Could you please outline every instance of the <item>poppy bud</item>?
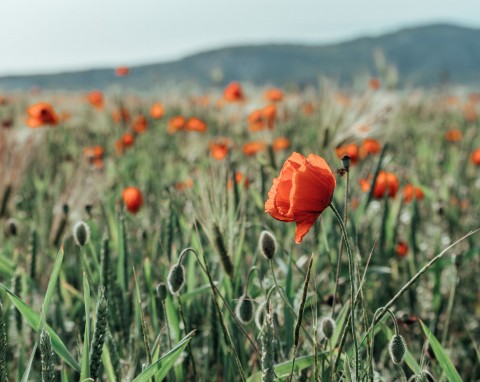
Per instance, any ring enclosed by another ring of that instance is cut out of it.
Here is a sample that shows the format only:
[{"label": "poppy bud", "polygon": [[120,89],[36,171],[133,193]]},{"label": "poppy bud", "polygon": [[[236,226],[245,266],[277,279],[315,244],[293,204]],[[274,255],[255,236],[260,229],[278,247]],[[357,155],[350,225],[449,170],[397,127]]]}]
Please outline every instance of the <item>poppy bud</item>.
[{"label": "poppy bud", "polygon": [[404,338],[401,335],[397,334],[391,338],[389,345],[389,351],[391,358],[394,363],[398,365],[402,363],[405,355],[406,353],[406,346]]},{"label": "poppy bud", "polygon": [[351,157],[347,155],[344,155],[341,160],[345,170],[346,170],[348,173],[351,162]]},{"label": "poppy bud", "polygon": [[165,301],[165,300],[167,296],[167,290],[166,285],[163,281],[156,286],[156,295],[161,302]]},{"label": "poppy bud", "polygon": [[259,247],[261,251],[261,252],[266,258],[271,260],[274,256],[276,252],[277,246],[276,240],[272,233],[269,233],[271,232],[264,230],[261,234],[259,240]]},{"label": "poppy bud", "polygon": [[6,236],[16,236],[18,232],[18,223],[16,219],[11,218],[7,220],[5,228],[5,232]]},{"label": "poppy bud", "polygon": [[175,264],[171,269],[168,275],[167,280],[168,286],[172,294],[176,294],[180,291],[184,284],[185,280],[185,274],[184,267],[180,264]]},{"label": "poppy bud", "polygon": [[87,244],[89,240],[90,234],[90,230],[88,226],[85,222],[81,221],[78,221],[73,228],[73,236],[76,244],[80,246],[83,246]]},{"label": "poppy bud", "polygon": [[321,331],[325,338],[330,339],[331,339],[335,330],[336,325],[334,320],[332,318],[328,317],[324,317],[321,321],[320,323]]},{"label": "poppy bud", "polygon": [[252,321],[254,313],[254,308],[253,303],[251,299],[248,295],[242,295],[239,300],[236,306],[235,311],[236,316],[241,323],[245,325],[249,324]]}]

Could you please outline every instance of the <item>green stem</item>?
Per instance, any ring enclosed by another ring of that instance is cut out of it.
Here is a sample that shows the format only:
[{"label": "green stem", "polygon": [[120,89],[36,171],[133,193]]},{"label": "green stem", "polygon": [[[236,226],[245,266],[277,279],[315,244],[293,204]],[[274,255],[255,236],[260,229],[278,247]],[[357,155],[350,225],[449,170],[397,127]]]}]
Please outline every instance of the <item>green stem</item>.
[{"label": "green stem", "polygon": [[355,356],[355,369],[356,375],[358,378],[358,365],[359,361],[358,346],[355,330],[355,306],[354,302],[355,298],[355,268],[354,257],[352,249],[349,242],[346,228],[344,222],[337,209],[330,203],[330,207],[334,213],[337,219],[342,230],[344,243],[347,250],[348,259],[349,267],[350,287],[351,293],[351,302],[350,306],[351,312],[351,330],[354,344]]}]

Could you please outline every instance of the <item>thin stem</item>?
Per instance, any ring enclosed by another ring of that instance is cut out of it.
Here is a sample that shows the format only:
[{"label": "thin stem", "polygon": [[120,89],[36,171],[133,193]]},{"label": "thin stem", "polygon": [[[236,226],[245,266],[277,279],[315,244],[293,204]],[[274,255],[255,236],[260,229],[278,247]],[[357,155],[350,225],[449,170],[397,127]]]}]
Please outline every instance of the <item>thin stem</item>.
[{"label": "thin stem", "polygon": [[347,231],[344,223],[338,211],[333,204],[329,204],[330,207],[334,213],[338,221],[343,233],[343,238],[347,251],[349,267],[350,286],[351,292],[351,302],[350,306],[351,312],[351,330],[354,344],[355,356],[355,366],[356,376],[358,376],[358,365],[359,361],[358,346],[355,330],[355,269],[353,252],[349,242],[348,237]]}]

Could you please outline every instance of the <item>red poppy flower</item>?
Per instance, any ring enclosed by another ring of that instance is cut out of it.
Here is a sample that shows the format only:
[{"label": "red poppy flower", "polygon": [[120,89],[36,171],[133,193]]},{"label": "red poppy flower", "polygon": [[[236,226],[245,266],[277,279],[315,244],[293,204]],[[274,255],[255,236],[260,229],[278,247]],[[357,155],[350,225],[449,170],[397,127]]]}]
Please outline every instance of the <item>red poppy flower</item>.
[{"label": "red poppy flower", "polygon": [[133,129],[135,133],[139,133],[139,134],[143,133],[147,130],[148,126],[148,121],[146,117],[142,115],[138,115],[135,119],[133,123]]},{"label": "red poppy flower", "polygon": [[422,200],[424,198],[424,194],[421,188],[413,186],[412,184],[408,184],[404,187],[403,191],[404,199],[406,203],[409,203],[414,197],[418,200]]},{"label": "red poppy flower", "polygon": [[225,158],[228,154],[229,150],[229,141],[225,139],[220,139],[218,140],[209,144],[210,152],[212,157],[217,160],[221,160]]},{"label": "red poppy flower", "polygon": [[290,147],[290,142],[288,138],[283,137],[279,137],[275,139],[272,144],[272,147],[274,151],[282,151]]},{"label": "red poppy flower", "polygon": [[94,90],[89,93],[87,97],[89,103],[98,110],[102,109],[104,105],[104,101],[103,94],[102,92],[98,90]]},{"label": "red poppy flower", "polygon": [[112,112],[112,118],[115,124],[116,123],[117,124],[121,122],[123,123],[127,123],[130,119],[130,115],[129,111],[125,108],[122,107]]},{"label": "red poppy flower", "polygon": [[333,197],[336,181],[332,172],[325,160],[317,155],[311,154],[306,158],[301,154],[294,152],[285,162],[278,178],[273,179],[273,184],[268,194],[268,199],[265,204],[265,212],[267,212],[274,218],[281,221],[290,222],[296,222],[295,242],[300,243],[310,228],[319,216],[329,205]]},{"label": "red poppy flower", "polygon": [[476,165],[479,166],[480,166],[480,148],[476,148],[478,149],[474,150],[470,157],[471,162]]},{"label": "red poppy flower", "polygon": [[[236,172],[235,175],[235,180],[236,184],[241,185],[243,184],[243,187],[247,190],[250,184],[250,181],[243,172]],[[227,188],[230,190],[233,189],[234,184],[232,179],[229,179],[227,184]]]},{"label": "red poppy flower", "polygon": [[243,90],[241,86],[238,82],[230,82],[224,90],[224,97],[226,101],[231,102],[236,102],[243,101],[244,97]]},{"label": "red poppy flower", "polygon": [[252,131],[259,131],[263,129],[264,127],[264,122],[262,114],[262,110],[256,109],[249,114],[248,119],[249,125],[249,129]]},{"label": "red poppy flower", "polygon": [[51,105],[45,102],[41,102],[28,107],[27,112],[29,117],[27,121],[27,125],[31,128],[35,128],[40,127],[45,125],[49,125],[53,126],[58,124],[59,118],[55,113]]},{"label": "red poppy flower", "polygon": [[120,66],[115,69],[115,72],[116,76],[121,77],[127,76],[129,74],[130,70],[128,67],[124,66]]},{"label": "red poppy flower", "polygon": [[134,187],[128,187],[123,190],[122,195],[123,200],[124,204],[128,211],[134,214],[138,212],[140,208],[143,204],[143,197],[141,192],[138,188]]},{"label": "red poppy flower", "polygon": [[380,171],[377,177],[374,188],[373,192],[373,196],[377,199],[382,199],[387,193],[391,198],[395,197],[398,191],[399,187],[399,183],[398,179],[396,175],[392,173],[384,171]]},{"label": "red poppy flower", "polygon": [[284,95],[282,91],[280,89],[276,88],[271,88],[266,91],[265,96],[266,99],[271,102],[279,102],[283,100]]},{"label": "red poppy flower", "polygon": [[369,82],[369,88],[373,90],[378,90],[380,87],[380,80],[377,78],[371,78]]},{"label": "red poppy flower", "polygon": [[364,158],[371,154],[373,155],[377,154],[381,152],[381,145],[377,140],[370,138],[368,138],[363,141],[360,151],[361,157]]},{"label": "red poppy flower", "polygon": [[459,142],[462,138],[462,131],[458,129],[451,129],[445,133],[445,139],[450,142]]},{"label": "red poppy flower", "polygon": [[409,250],[407,243],[404,241],[400,241],[396,243],[395,248],[395,253],[396,253],[398,257],[405,257],[408,253],[408,248]]},{"label": "red poppy flower", "polygon": [[167,131],[168,134],[173,134],[180,130],[184,129],[186,121],[184,117],[179,115],[180,116],[176,116],[169,119]]},{"label": "red poppy flower", "polygon": [[186,124],[186,127],[187,131],[205,132],[207,130],[207,126],[205,122],[204,121],[200,119],[195,117],[190,117],[192,118],[189,118]]},{"label": "red poppy flower", "polygon": [[273,104],[265,106],[262,111],[262,115],[267,124],[268,129],[273,129],[277,114],[277,109],[276,105]]},{"label": "red poppy flower", "polygon": [[158,102],[157,102],[153,104],[150,109],[150,116],[154,119],[161,119],[164,115],[164,109],[162,104]]},{"label": "red poppy flower", "polygon": [[252,142],[249,142],[243,145],[242,152],[243,150],[244,155],[248,156],[252,156],[256,154],[261,151],[265,150],[266,146],[265,142],[261,141],[256,141]]},{"label": "red poppy flower", "polygon": [[342,159],[346,155],[350,157],[351,163],[353,165],[357,163],[359,159],[359,149],[357,145],[355,144],[349,144],[338,147],[336,150],[336,154],[338,158]]},{"label": "red poppy flower", "polygon": [[315,111],[315,109],[312,103],[305,103],[302,108],[303,109],[303,113],[307,116],[312,116]]}]

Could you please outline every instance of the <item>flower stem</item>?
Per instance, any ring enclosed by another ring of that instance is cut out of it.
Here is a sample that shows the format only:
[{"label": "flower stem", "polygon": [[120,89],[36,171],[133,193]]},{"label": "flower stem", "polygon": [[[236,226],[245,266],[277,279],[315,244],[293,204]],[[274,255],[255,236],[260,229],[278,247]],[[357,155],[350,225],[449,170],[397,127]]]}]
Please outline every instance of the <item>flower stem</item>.
[{"label": "flower stem", "polygon": [[342,230],[343,238],[347,251],[349,267],[350,286],[351,292],[351,302],[350,306],[351,314],[351,330],[354,344],[355,356],[355,369],[356,375],[358,378],[358,365],[359,361],[358,348],[357,340],[355,330],[355,306],[354,302],[355,296],[355,266],[353,252],[349,242],[346,227],[342,218],[338,211],[331,202],[330,207],[334,213]]}]

